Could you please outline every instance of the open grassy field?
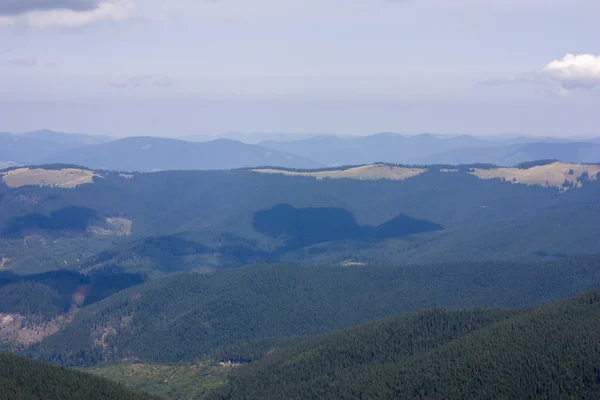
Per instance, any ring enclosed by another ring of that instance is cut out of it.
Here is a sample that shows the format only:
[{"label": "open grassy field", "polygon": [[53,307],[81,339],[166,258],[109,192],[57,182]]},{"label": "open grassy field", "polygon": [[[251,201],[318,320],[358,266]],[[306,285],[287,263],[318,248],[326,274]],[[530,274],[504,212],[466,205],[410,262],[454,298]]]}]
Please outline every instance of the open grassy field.
[{"label": "open grassy field", "polygon": [[600,172],[600,165],[573,164],[571,163],[555,162],[550,164],[532,167],[527,169],[511,168],[476,169],[471,173],[482,179],[504,179],[516,184],[539,185],[557,187],[562,187],[566,179],[576,187],[581,187],[581,182],[577,180],[586,172],[591,180],[597,179],[597,177]]},{"label": "open grassy field", "polygon": [[221,363],[214,361],[205,361],[196,364],[180,365],[148,364],[125,364],[106,366],[84,370],[95,375],[119,382],[127,386],[169,399],[185,400],[200,399],[209,391],[224,384],[227,374],[237,365],[228,363]]},{"label": "open grassy field", "polygon": [[368,165],[341,170],[318,171],[310,172],[300,172],[275,169],[255,169],[254,172],[269,174],[278,174],[290,176],[304,176],[313,177],[318,179],[337,178],[344,178],[368,180],[388,179],[389,180],[403,180],[417,176],[427,171],[425,168],[411,168],[397,167],[380,164]]},{"label": "open grassy field", "polygon": [[73,188],[83,184],[88,184],[93,183],[93,178],[100,175],[88,170],[68,168],[56,170],[20,168],[8,172],[2,173],[2,178],[5,184],[10,187],[15,188],[32,185],[35,186],[48,186],[64,188]]}]

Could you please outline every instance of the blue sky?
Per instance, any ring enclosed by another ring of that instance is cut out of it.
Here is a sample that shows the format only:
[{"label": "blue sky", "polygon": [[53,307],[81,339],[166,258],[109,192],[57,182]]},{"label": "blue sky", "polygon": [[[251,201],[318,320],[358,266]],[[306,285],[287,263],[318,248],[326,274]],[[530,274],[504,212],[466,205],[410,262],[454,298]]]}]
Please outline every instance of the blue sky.
[{"label": "blue sky", "polygon": [[600,40],[600,2],[593,0],[241,0],[0,0],[0,131],[21,131],[41,128],[118,136],[135,135],[183,136],[193,134],[217,134],[225,131],[320,132],[343,134],[364,134],[386,131],[405,133],[464,133],[484,135],[519,134],[562,136],[600,136]]}]

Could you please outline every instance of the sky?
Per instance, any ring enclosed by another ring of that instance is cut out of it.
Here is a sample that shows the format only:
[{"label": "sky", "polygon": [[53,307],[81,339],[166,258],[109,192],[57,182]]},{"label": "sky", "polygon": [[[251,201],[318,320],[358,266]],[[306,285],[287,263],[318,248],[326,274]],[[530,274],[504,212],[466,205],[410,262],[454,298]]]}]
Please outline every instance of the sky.
[{"label": "sky", "polygon": [[512,134],[571,137],[600,136],[600,2],[596,0],[126,0],[0,0],[0,131],[15,132],[47,128],[59,131],[121,136],[181,136],[230,132],[306,132],[356,135],[383,132],[493,135]]}]

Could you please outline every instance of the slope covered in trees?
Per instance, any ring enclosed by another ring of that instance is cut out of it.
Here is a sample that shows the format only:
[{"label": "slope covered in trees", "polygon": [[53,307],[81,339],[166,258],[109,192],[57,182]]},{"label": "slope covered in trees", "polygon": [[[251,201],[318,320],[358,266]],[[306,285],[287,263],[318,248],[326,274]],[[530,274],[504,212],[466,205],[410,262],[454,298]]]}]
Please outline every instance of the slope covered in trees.
[{"label": "slope covered in trees", "polygon": [[535,260],[564,257],[570,255],[594,253],[600,251],[600,241],[596,240],[600,233],[600,224],[594,223],[600,219],[600,181],[586,183],[581,189],[569,191],[556,197],[553,203],[527,215],[453,227],[442,232],[405,238],[368,243],[357,241],[330,243],[304,248],[282,255],[280,260],[287,263],[310,264],[335,264],[350,260],[370,264],[424,263],[472,260]]},{"label": "slope covered in trees", "polygon": [[106,271],[98,271],[89,275],[84,275],[70,271],[56,271],[40,274],[22,276],[0,271],[0,313],[10,314],[14,313],[26,316],[35,316],[44,319],[48,319],[68,311],[74,306],[80,307],[94,303],[126,288],[140,284],[144,282],[144,277],[137,274],[113,273]]},{"label": "slope covered in trees", "polygon": [[[279,176],[242,171],[180,171],[127,175],[98,170],[93,183],[69,189],[30,186],[10,188],[0,182],[0,233],[0,267],[20,273],[34,273],[65,268],[79,270],[109,265],[154,274],[194,270],[199,265],[211,268],[233,267],[258,262],[278,262],[300,264],[340,263],[348,260],[380,264],[444,262],[448,260],[523,259],[541,258],[535,254],[570,254],[599,252],[598,241],[589,241],[598,226],[585,216],[598,205],[598,197],[585,194],[600,186],[600,181],[586,182],[582,187],[562,193],[557,188],[514,184],[497,179],[484,180],[470,174],[465,166],[451,174],[432,167],[425,173],[403,181],[336,179],[317,180],[309,177]],[[285,226],[276,227],[266,217],[279,220],[276,210],[284,210]],[[115,219],[125,221],[131,229],[121,230],[109,224]],[[303,224],[307,211],[319,229]],[[564,228],[558,231],[548,224],[553,218]],[[526,233],[528,241],[515,236],[514,231]],[[321,228],[332,220],[337,224],[328,230]]]},{"label": "slope covered in trees", "polygon": [[67,190],[62,188],[29,186],[11,189],[0,183],[4,188],[0,203],[4,212],[0,216],[0,227],[4,230],[16,219],[38,214],[50,217],[52,212],[69,207],[84,207],[95,212],[97,216],[125,216],[133,221],[132,234],[141,237],[211,229],[249,235],[255,233],[252,224],[255,214],[281,204],[287,204],[295,208],[324,207],[343,208],[354,216],[359,224],[376,226],[401,215],[435,222],[447,228],[523,215],[550,205],[556,200],[557,189],[510,184],[497,180],[483,180],[464,172],[446,173],[433,169],[426,173],[404,181],[362,181],[350,179],[334,180],[318,180],[308,177],[295,177],[261,174],[243,170],[229,171],[176,171],[131,175],[103,172],[90,184]]},{"label": "slope covered in trees", "polygon": [[[128,289],[81,310],[66,328],[27,351],[30,356],[68,366],[84,366],[130,359],[142,362],[193,362],[240,342],[262,339],[276,341],[288,337],[326,333],[378,318],[426,308],[515,307],[540,304],[567,297],[600,284],[599,256],[588,256],[547,263],[467,263],[393,267],[312,267],[298,268],[279,265],[256,266],[218,271],[211,274],[178,274]],[[230,350],[228,357],[236,357]]]},{"label": "slope covered in trees", "polygon": [[14,356],[0,353],[0,400],[7,400],[143,400],[159,399],[152,396],[134,391],[118,384],[81,372],[48,365]]},{"label": "slope covered in trees", "polygon": [[[287,243],[294,242],[293,226],[286,228],[280,237],[273,237],[256,230],[253,223],[260,214],[282,204],[298,209],[326,208],[339,210],[361,226],[380,226],[382,230],[361,241],[367,244],[379,242],[384,237],[403,235],[442,227],[446,230],[522,217],[557,202],[557,189],[516,185],[495,180],[482,180],[465,172],[449,173],[433,170],[404,181],[317,180],[313,178],[266,175],[247,171],[178,171],[129,175],[97,170],[93,183],[69,189],[27,186],[12,189],[0,182],[0,231],[6,236],[0,239],[0,260],[2,268],[24,273],[33,273],[65,268],[80,269],[93,266],[88,261],[104,250],[122,252],[110,260],[104,252],[102,262],[127,266],[139,264],[137,258],[148,258],[142,253],[161,252],[168,247],[171,235],[182,235],[197,248],[208,249],[196,264],[218,267],[240,266],[251,262],[276,261]],[[170,272],[194,269],[184,253],[165,257],[175,262],[161,263],[155,268]],[[123,232],[110,226],[109,221],[116,218],[128,222],[131,228]],[[340,239],[345,236],[329,235],[324,240]],[[263,256],[265,251],[277,255],[266,260]],[[150,260],[142,269],[155,269]],[[85,210],[85,213],[71,213],[64,210]],[[308,237],[306,244],[315,243],[315,238]],[[174,263],[182,267],[170,268]],[[146,242],[151,237],[158,239]]]},{"label": "slope covered in trees", "polygon": [[[544,258],[537,254],[576,254],[600,252],[599,242],[591,240],[598,228],[588,216],[597,213],[598,197],[590,194],[600,189],[600,181],[585,182],[583,187],[562,192],[554,187],[519,185],[497,179],[481,179],[470,174],[468,167],[462,166],[450,174],[447,167],[429,167],[427,172],[403,181],[338,179],[319,180],[309,177],[269,175],[245,171],[176,171],[132,175],[98,171],[93,183],[70,189],[26,186],[12,189],[0,182],[0,233],[0,267],[21,273],[33,273],[66,268],[80,270],[109,265],[160,275],[166,273],[194,270],[200,265],[211,268],[225,268],[260,262],[280,262],[294,264],[337,264],[348,261],[382,264],[444,262],[449,260],[524,259]],[[130,225],[124,231],[110,224],[115,219]],[[277,227],[272,221],[286,223]],[[562,230],[553,229],[559,223]]]},{"label": "slope covered in trees", "polygon": [[539,399],[594,399],[600,397],[600,347],[600,288],[571,299],[515,313],[496,320],[497,312],[435,311],[407,315],[377,322],[314,339],[276,355],[240,368],[231,374],[227,386],[210,394],[209,399],[293,399],[316,398],[339,399],[457,399],[475,398],[498,399],[518,398]]}]

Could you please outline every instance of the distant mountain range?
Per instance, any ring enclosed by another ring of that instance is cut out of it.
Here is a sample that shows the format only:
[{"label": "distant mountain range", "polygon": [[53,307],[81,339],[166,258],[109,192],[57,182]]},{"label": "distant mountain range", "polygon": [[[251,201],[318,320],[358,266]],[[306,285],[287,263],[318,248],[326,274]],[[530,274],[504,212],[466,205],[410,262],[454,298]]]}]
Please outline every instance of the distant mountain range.
[{"label": "distant mountain range", "polygon": [[175,137],[175,139],[194,142],[200,142],[209,141],[217,139],[229,139],[238,141],[249,144],[258,144],[262,142],[274,140],[277,141],[289,141],[309,139],[318,136],[326,135],[322,133],[284,133],[276,132],[262,133],[258,132],[250,133],[246,133],[231,131],[220,134],[219,136],[205,135],[191,135]]},{"label": "distant mountain range", "polygon": [[485,138],[466,135],[456,136],[444,136],[429,134],[409,136],[390,133],[382,133],[361,137],[326,135],[270,133],[250,133],[228,132],[218,136],[198,135],[181,136],[177,139],[150,137],[132,137],[121,139],[81,134],[69,134],[45,130],[16,134],[0,133],[0,169],[15,165],[28,165],[50,163],[63,163],[76,164],[91,168],[102,168],[128,171],[233,169],[246,167],[271,166],[290,168],[316,168],[349,165],[359,165],[382,162],[400,164],[459,164],[488,163],[503,166],[511,166],[524,162],[545,159],[549,159],[578,163],[600,163],[600,139],[572,140],[553,138],[514,137],[510,138]]},{"label": "distant mountain range", "polygon": [[414,136],[405,136],[388,133],[382,133],[370,136],[346,138],[331,136],[320,136],[309,139],[293,141],[272,141],[262,142],[261,145],[282,151],[289,152],[313,159],[321,163],[329,166],[352,165],[381,162],[409,164],[418,164],[424,157],[454,149],[460,149],[468,147],[488,146],[489,142],[483,139],[467,136],[460,136],[449,138],[426,134]]},{"label": "distant mountain range", "polygon": [[64,163],[80,165],[93,168],[127,171],[186,170],[232,169],[237,168],[274,165],[292,168],[308,168],[319,167],[318,163],[296,155],[274,150],[261,146],[248,144],[228,139],[220,139],[207,142],[195,143],[172,139],[149,137],[132,137],[92,146],[86,146],[55,153],[43,160],[47,163]]},{"label": "distant mountain range", "polygon": [[504,166],[512,166],[523,162],[544,159],[553,159],[569,162],[600,162],[600,142],[571,142],[554,138],[530,138],[488,139],[465,135],[449,137],[427,134],[412,136],[406,136],[389,133],[383,133],[370,136],[346,138],[331,136],[322,136],[309,139],[292,141],[269,141],[259,143],[267,147],[296,154],[312,159],[329,166],[352,165],[380,162],[406,164],[454,164],[489,163]]},{"label": "distant mountain range", "polygon": [[600,161],[600,143],[582,142],[559,143],[553,142],[534,142],[530,143],[511,144],[504,146],[492,146],[473,148],[463,148],[450,150],[446,152],[423,158],[424,163],[449,164],[487,163],[504,166],[509,166],[533,160],[555,159],[566,162],[587,163],[596,163]]},{"label": "distant mountain range", "polygon": [[0,133],[0,164],[30,164],[39,163],[43,159],[51,154],[61,151],[85,145],[90,145],[102,143],[110,139],[99,137],[80,134],[67,134],[44,130],[16,134]]}]

